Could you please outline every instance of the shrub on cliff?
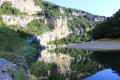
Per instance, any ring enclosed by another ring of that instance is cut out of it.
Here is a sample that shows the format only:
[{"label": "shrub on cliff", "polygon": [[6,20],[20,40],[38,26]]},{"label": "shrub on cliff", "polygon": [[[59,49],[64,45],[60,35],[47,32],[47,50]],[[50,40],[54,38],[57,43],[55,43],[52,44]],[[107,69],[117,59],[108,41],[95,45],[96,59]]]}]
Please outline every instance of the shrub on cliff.
[{"label": "shrub on cliff", "polygon": [[28,33],[36,35],[40,35],[44,32],[49,31],[53,29],[50,25],[47,25],[42,22],[38,20],[34,20],[28,24],[27,31]]},{"label": "shrub on cliff", "polygon": [[0,7],[0,14],[11,14],[15,15],[22,14],[19,9],[12,7],[12,3],[9,1],[4,1],[2,5]]},{"label": "shrub on cliff", "polygon": [[12,74],[13,78],[13,80],[29,80],[29,79],[28,75],[23,71],[25,70],[20,69],[16,71],[9,69],[8,72]]},{"label": "shrub on cliff", "polygon": [[65,38],[63,38],[59,40],[49,42],[48,44],[53,44],[57,45],[70,44],[76,44],[85,42],[90,41],[92,40],[91,36],[88,35],[88,33],[84,33],[80,34],[76,34],[70,35]]},{"label": "shrub on cliff", "polygon": [[11,52],[15,50],[15,48],[16,48],[21,44],[19,44],[22,40],[22,38],[20,38],[18,33],[13,30],[10,29],[6,27],[2,27],[1,29],[0,27],[0,38],[1,36],[0,41],[0,49],[4,49],[6,51],[10,51]]},{"label": "shrub on cliff", "polygon": [[1,8],[10,9],[8,8],[12,7],[12,3],[9,1],[4,1],[2,5],[1,4]]}]

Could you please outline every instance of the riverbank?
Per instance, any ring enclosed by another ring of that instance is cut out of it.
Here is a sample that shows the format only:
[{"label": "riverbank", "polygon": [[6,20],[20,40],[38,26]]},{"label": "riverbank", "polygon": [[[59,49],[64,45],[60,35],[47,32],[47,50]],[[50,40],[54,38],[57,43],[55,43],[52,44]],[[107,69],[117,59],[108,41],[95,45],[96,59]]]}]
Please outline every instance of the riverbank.
[{"label": "riverbank", "polygon": [[79,44],[69,45],[65,47],[67,48],[80,49],[84,49],[96,51],[120,51],[120,41],[116,41],[112,40],[108,41],[109,40],[102,41],[104,40],[100,40],[98,41],[93,41]]}]

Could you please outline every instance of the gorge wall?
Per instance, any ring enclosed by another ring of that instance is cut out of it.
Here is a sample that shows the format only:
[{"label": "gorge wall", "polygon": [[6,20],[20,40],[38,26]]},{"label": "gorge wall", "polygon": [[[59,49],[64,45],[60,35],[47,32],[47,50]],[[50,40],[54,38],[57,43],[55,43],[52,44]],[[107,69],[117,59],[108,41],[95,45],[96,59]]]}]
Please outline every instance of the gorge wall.
[{"label": "gorge wall", "polygon": [[67,36],[71,33],[68,27],[67,22],[67,18],[64,18],[64,20],[61,16],[59,19],[52,18],[50,19],[46,19],[45,22],[46,24],[50,24],[50,25],[54,26],[55,29],[53,31],[45,32],[44,32],[42,36],[37,36],[37,38],[41,41],[39,42],[43,45],[46,45],[48,42],[60,39]]},{"label": "gorge wall", "polygon": [[34,20],[34,19],[38,19],[42,20],[44,18],[42,17],[37,17],[25,15],[2,15],[3,19],[3,21],[8,25],[13,25],[27,28],[27,24]]},{"label": "gorge wall", "polygon": [[42,8],[38,6],[35,6],[35,4],[33,0],[0,0],[0,7],[2,5],[4,1],[10,1],[12,3],[12,7],[18,8],[21,12],[26,12],[31,15],[32,14],[36,14],[37,12],[41,12],[42,10]]},{"label": "gorge wall", "polygon": [[[60,39],[69,35],[70,33],[75,32],[79,34],[79,33],[83,33],[85,30],[87,31],[91,30],[95,22],[103,21],[105,19],[104,17],[96,16],[86,12],[73,9],[69,9],[46,2],[40,5],[45,6],[43,7],[38,6],[34,5],[37,4],[32,0],[0,0],[0,7],[4,2],[5,1],[10,1],[12,3],[12,7],[18,8],[21,12],[25,12],[29,14],[27,15],[9,15],[3,14],[2,17],[4,22],[8,25],[13,25],[23,27],[26,29],[27,29],[27,24],[31,22],[36,19],[41,21],[42,20],[46,25],[48,24],[55,28],[54,29],[53,31],[42,31],[45,32],[41,35],[38,35],[32,34],[35,35],[42,45],[47,45],[48,42]],[[44,15],[38,15],[37,14],[39,11],[39,14],[43,14],[41,13],[44,12]],[[56,11],[57,15],[54,13],[56,12],[50,12],[53,11],[51,10]],[[36,15],[38,16],[37,17],[32,15],[32,14]],[[74,21],[78,22],[77,23],[77,25],[76,25]],[[49,18],[47,16],[53,16]],[[68,25],[68,22],[72,24]],[[93,17],[88,17],[89,15],[91,16]],[[57,16],[58,17],[53,17],[56,16]],[[53,8],[55,9],[50,9]],[[46,11],[47,9],[47,13]],[[46,6],[47,5],[49,6]],[[85,22],[82,22],[83,21]],[[81,23],[78,23],[79,22]],[[93,25],[90,25],[91,24]]]},{"label": "gorge wall", "polygon": [[20,26],[26,28],[27,28],[27,24],[36,19],[44,21],[45,24],[48,24],[54,27],[54,30],[52,31],[45,32],[41,35],[36,35],[37,39],[40,40],[40,44],[45,45],[47,45],[48,42],[51,41],[60,39],[67,36],[71,33],[68,27],[67,22],[67,18],[64,18],[64,19],[61,17],[58,19],[53,18],[49,19],[44,19],[44,17],[38,17],[30,16],[26,15],[28,16],[22,15],[24,16],[17,15],[19,16],[7,15],[2,15],[3,19],[3,20],[7,25],[11,25]]}]

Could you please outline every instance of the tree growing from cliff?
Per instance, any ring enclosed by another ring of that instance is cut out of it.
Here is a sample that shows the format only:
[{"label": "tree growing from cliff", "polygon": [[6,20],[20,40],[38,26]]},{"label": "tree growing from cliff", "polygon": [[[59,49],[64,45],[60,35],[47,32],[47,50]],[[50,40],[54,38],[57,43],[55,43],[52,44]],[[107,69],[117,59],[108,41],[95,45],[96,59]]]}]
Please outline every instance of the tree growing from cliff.
[{"label": "tree growing from cliff", "polygon": [[1,6],[1,8],[8,9],[11,7],[12,7],[12,3],[9,1],[4,1],[4,2]]}]

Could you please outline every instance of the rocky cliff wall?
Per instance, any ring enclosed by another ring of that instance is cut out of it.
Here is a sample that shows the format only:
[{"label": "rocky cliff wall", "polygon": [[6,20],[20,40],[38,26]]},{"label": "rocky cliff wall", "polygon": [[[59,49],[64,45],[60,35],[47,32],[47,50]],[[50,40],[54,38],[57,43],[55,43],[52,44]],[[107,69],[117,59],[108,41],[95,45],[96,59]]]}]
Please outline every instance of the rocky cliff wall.
[{"label": "rocky cliff wall", "polygon": [[63,38],[64,37],[68,36],[71,32],[70,31],[67,24],[67,18],[64,18],[64,20],[61,16],[59,19],[53,19],[55,18],[49,19],[46,20],[46,24],[51,24],[49,25],[54,26],[55,29],[53,31],[45,32],[44,32],[42,36],[37,36],[37,39],[39,39],[41,44],[43,45],[47,45],[48,42]]},{"label": "rocky cliff wall", "polygon": [[39,17],[29,16],[25,15],[27,16],[23,15],[21,16],[19,15],[15,16],[11,15],[2,15],[3,19],[4,22],[9,25],[14,25],[24,27],[26,28],[28,23],[34,20],[35,19],[39,19],[44,21],[46,25],[47,24],[48,24],[54,27],[54,30],[53,31],[45,32],[40,36],[39,35],[35,35],[38,37],[36,38],[40,40],[40,44],[45,45],[50,41],[57,40],[55,39],[60,39],[67,36],[71,33],[67,25],[67,18],[64,18],[64,19],[61,17],[57,19],[53,18],[49,19],[44,19],[44,17]]},{"label": "rocky cliff wall", "polygon": [[3,19],[4,22],[9,25],[14,25],[23,27],[27,27],[28,26],[26,25],[35,19],[43,19],[43,17],[39,17],[29,16],[25,15],[27,16],[23,15],[15,15],[17,16],[13,15],[15,16],[11,15],[2,15]]},{"label": "rocky cliff wall", "polygon": [[43,9],[38,6],[35,6],[35,4],[33,0],[0,0],[0,7],[2,5],[4,1],[10,1],[11,2],[13,7],[17,8],[22,12],[26,12],[31,15],[32,14],[36,14],[37,12],[41,12],[42,10]]}]

